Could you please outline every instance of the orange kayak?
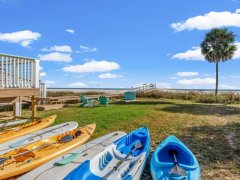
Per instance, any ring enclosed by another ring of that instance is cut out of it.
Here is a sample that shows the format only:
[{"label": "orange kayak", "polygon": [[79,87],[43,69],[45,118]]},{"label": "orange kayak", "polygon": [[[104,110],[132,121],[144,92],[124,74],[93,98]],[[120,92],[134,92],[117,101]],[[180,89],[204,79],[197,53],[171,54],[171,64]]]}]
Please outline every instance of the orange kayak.
[{"label": "orange kayak", "polygon": [[55,120],[57,117],[57,115],[55,115],[42,119],[38,120],[22,125],[12,128],[7,129],[2,131],[0,131],[0,143],[2,143],[16,138],[27,134],[33,132],[34,132],[47,127],[51,125]]},{"label": "orange kayak", "polygon": [[30,171],[39,166],[59,156],[64,154],[69,151],[83,144],[91,137],[95,130],[97,124],[91,124],[74,130],[68,131],[59,135],[53,136],[47,139],[36,142],[22,147],[9,152],[5,154],[0,156],[0,179],[4,179],[17,176]]}]

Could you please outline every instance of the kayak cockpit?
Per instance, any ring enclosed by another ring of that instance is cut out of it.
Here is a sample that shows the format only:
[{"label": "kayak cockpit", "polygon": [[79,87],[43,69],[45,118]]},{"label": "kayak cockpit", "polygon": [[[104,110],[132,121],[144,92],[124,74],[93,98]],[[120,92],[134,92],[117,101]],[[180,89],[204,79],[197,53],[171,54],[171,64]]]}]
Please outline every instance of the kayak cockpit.
[{"label": "kayak cockpit", "polygon": [[176,152],[176,156],[178,161],[178,164],[182,167],[187,170],[189,170],[197,168],[195,161],[193,157],[190,152],[183,147],[179,144],[174,142],[171,142],[158,149],[157,150],[155,154],[155,158],[157,165],[163,168],[169,168],[173,167],[174,163],[174,159],[170,151],[174,150]]},{"label": "kayak cockpit", "polygon": [[137,149],[132,153],[133,158],[134,157],[139,156],[142,152],[146,151],[146,148],[148,148],[149,138],[148,132],[147,128],[141,128],[129,134],[125,137],[115,142],[114,145],[115,143],[117,147],[115,148],[122,154],[126,155],[130,152],[135,148],[134,145],[137,141],[140,141],[143,146],[143,148]]}]

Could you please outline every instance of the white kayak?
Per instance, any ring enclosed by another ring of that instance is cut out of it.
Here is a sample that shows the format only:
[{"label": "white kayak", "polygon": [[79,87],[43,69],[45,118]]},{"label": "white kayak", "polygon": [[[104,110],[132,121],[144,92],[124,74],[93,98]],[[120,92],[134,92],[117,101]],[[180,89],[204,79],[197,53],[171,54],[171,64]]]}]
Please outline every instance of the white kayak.
[{"label": "white kayak", "polygon": [[21,120],[12,120],[1,122],[0,123],[0,130],[3,129],[7,128],[8,127],[19,125],[26,123],[32,120],[28,119],[23,119]]},{"label": "white kayak", "polygon": [[71,121],[73,122],[68,122],[53,126],[49,127],[33,133],[22,136],[12,140],[8,141],[4,143],[0,144],[0,155],[1,155],[8,152],[20,147],[36,142],[40,140],[46,139],[52,136],[58,135],[63,133],[77,128],[79,123]]},{"label": "white kayak", "polygon": [[133,131],[116,141],[92,158],[84,162],[72,171],[66,176],[65,175],[64,180],[83,180],[81,179],[88,180],[138,180],[140,179],[146,164],[147,158],[150,152],[150,136],[147,128],[143,127]]},{"label": "white kayak", "polygon": [[[18,180],[43,180],[62,179],[66,176],[73,170],[79,166],[82,163],[92,158],[97,154],[98,154],[102,151],[108,146],[120,138],[126,135],[126,133],[124,132],[118,131],[103,136],[94,140],[91,141],[81,146],[80,146],[72,151],[49,162],[18,178]],[[65,160],[69,157],[74,154],[75,152],[76,157],[67,163],[68,164],[62,165],[58,164],[59,161]]]}]

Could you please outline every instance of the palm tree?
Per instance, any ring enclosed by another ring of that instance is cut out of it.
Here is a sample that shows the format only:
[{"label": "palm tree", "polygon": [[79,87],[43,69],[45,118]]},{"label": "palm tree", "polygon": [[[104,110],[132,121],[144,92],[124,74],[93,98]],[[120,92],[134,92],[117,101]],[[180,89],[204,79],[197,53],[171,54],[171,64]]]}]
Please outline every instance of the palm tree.
[{"label": "palm tree", "polygon": [[206,33],[205,37],[202,43],[201,44],[201,52],[204,56],[207,61],[211,63],[213,62],[216,63],[216,83],[215,96],[217,96],[218,90],[218,65],[220,62],[224,62],[233,58],[234,54],[237,49],[236,45],[234,45],[235,39],[235,35],[226,28],[221,29],[217,28],[213,28],[210,32]]}]

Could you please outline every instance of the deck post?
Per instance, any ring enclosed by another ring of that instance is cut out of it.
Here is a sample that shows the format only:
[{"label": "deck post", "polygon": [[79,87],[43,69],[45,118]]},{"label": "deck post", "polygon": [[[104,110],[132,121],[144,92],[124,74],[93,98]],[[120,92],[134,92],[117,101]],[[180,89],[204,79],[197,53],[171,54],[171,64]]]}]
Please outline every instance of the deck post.
[{"label": "deck post", "polygon": [[34,67],[34,72],[33,70],[34,74],[34,77],[33,75],[34,80],[33,78],[34,86],[33,84],[34,88],[39,88],[39,83],[40,85],[39,80],[39,75],[40,77],[39,70],[39,60],[35,60]]},{"label": "deck post", "polygon": [[36,96],[32,96],[31,101],[32,99],[32,118],[34,121],[35,116],[36,118],[37,107],[38,101]]},{"label": "deck post", "polygon": [[47,85],[46,84],[42,84],[43,86],[43,90],[42,97],[45,98],[47,97]]},{"label": "deck post", "polygon": [[22,98],[21,97],[17,97],[14,102],[13,105],[13,116],[21,116],[22,102]]}]

